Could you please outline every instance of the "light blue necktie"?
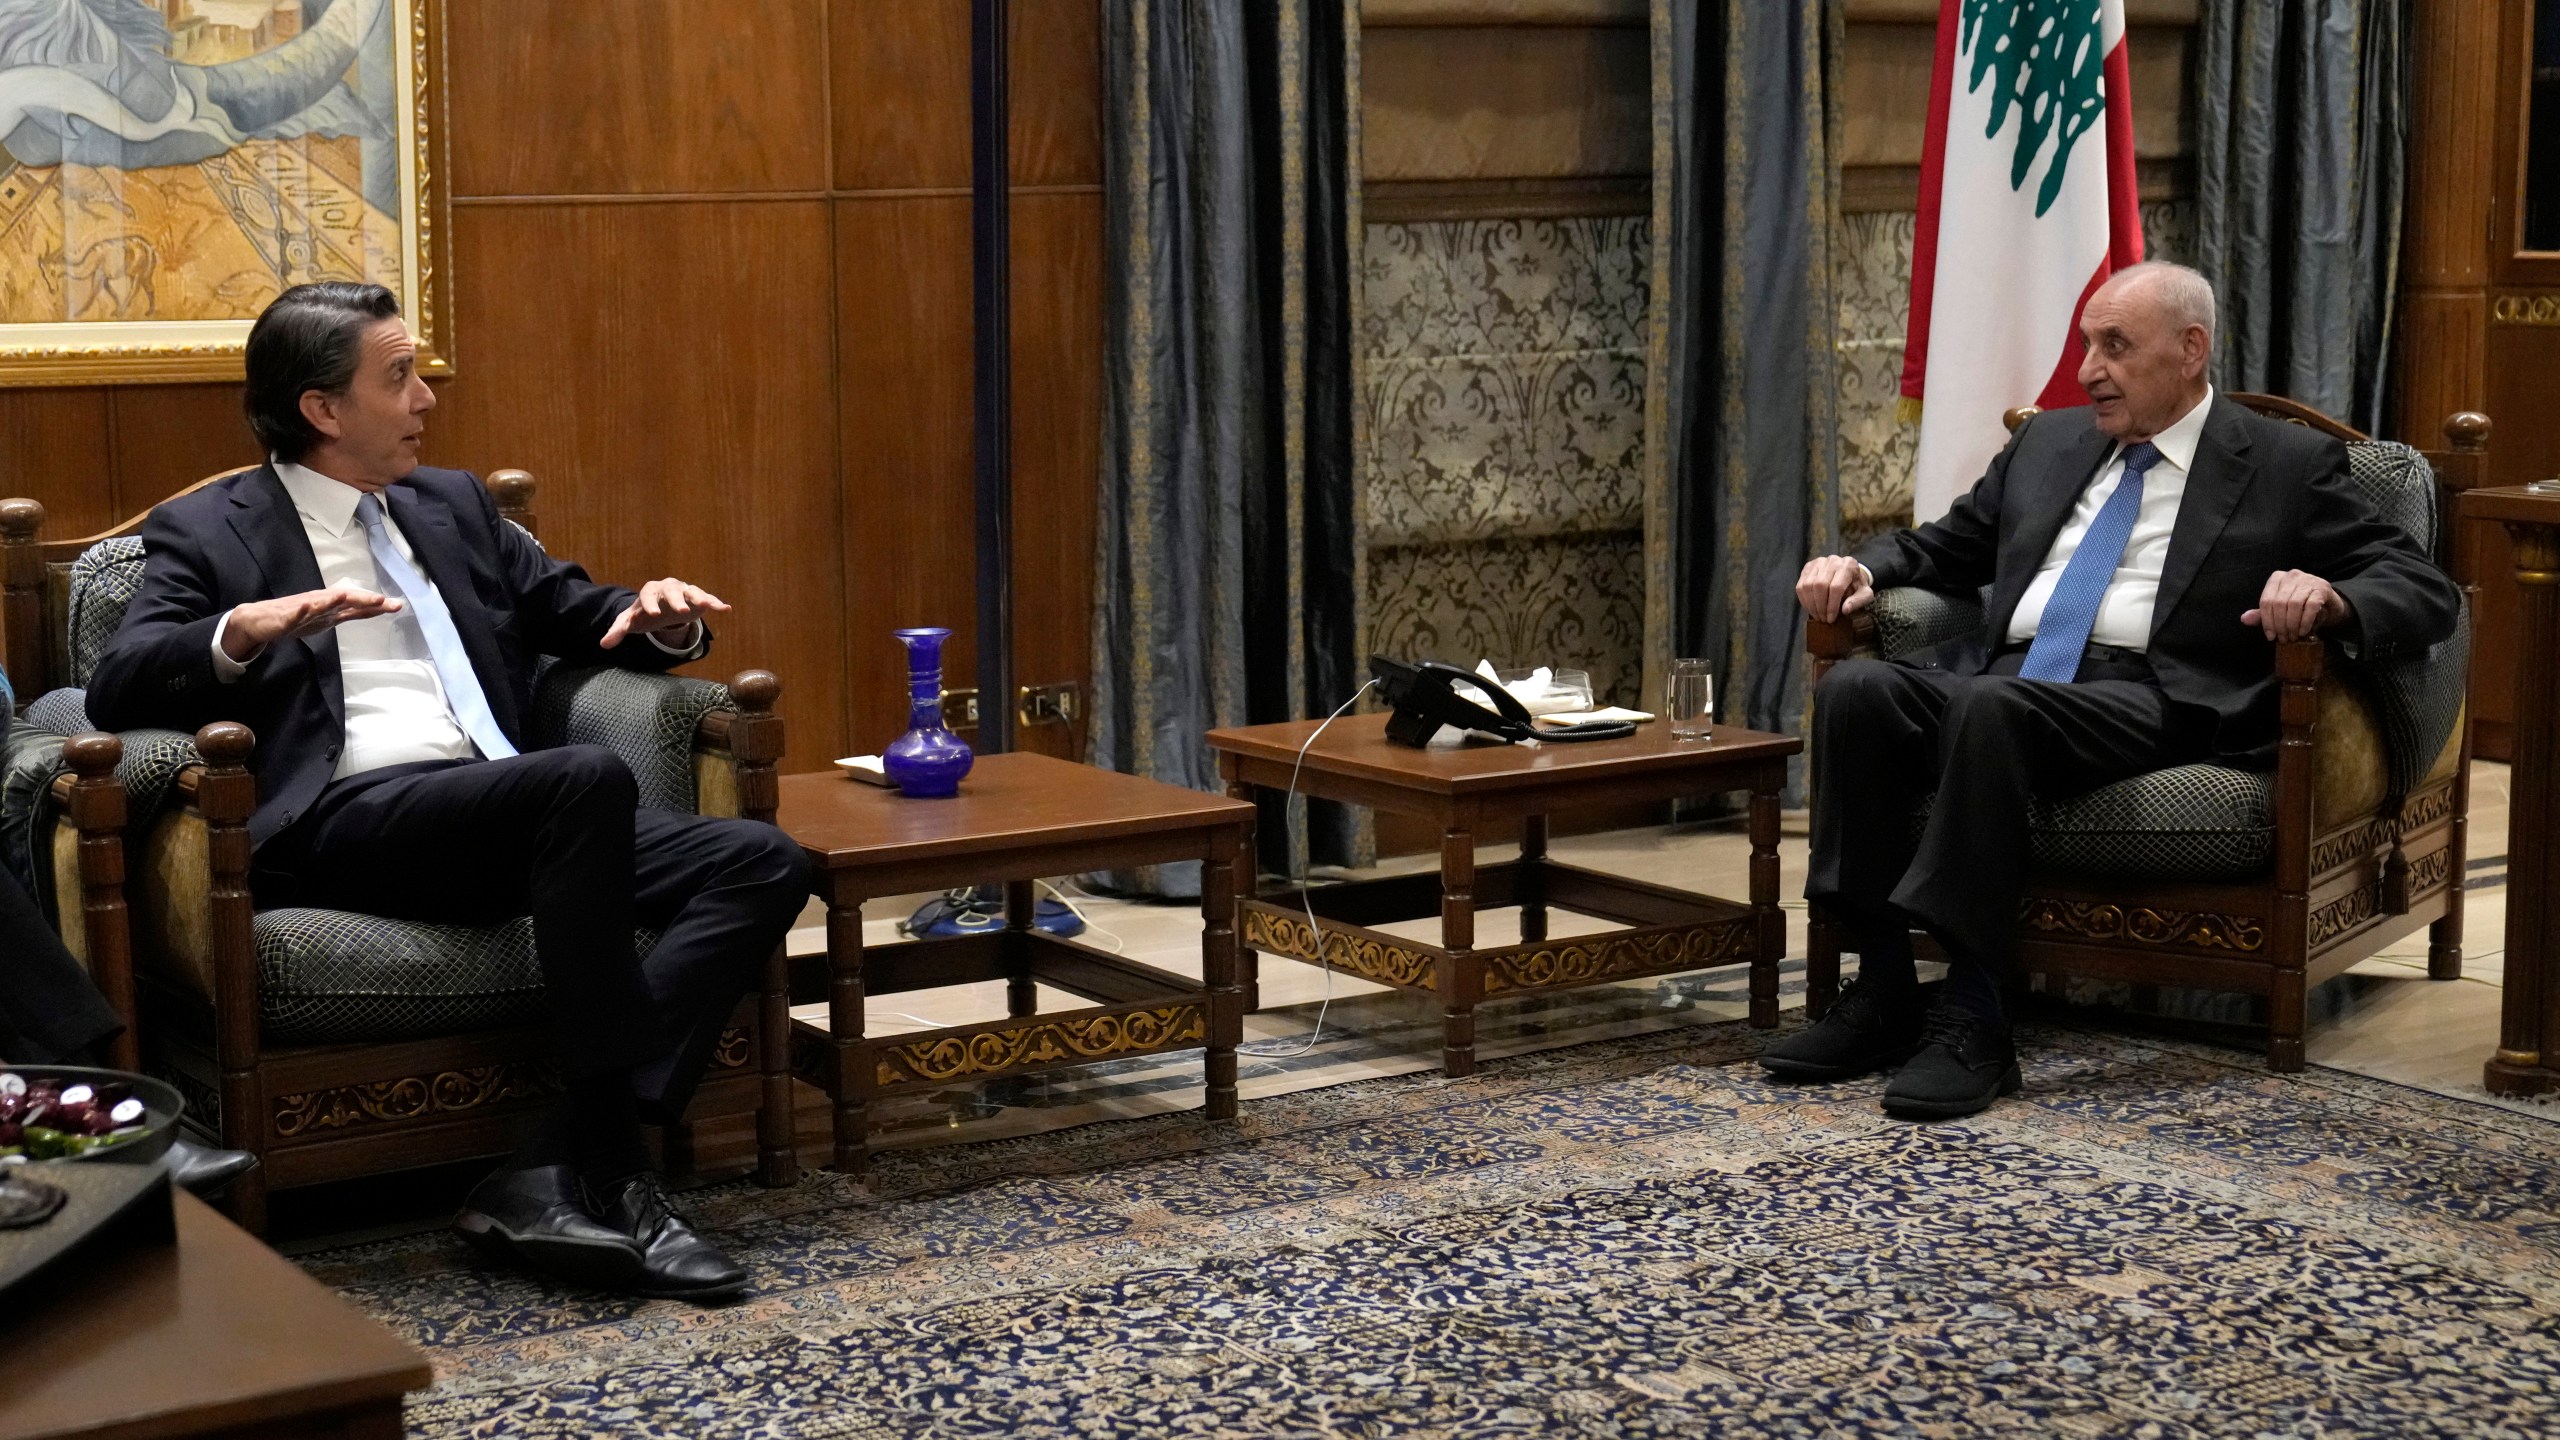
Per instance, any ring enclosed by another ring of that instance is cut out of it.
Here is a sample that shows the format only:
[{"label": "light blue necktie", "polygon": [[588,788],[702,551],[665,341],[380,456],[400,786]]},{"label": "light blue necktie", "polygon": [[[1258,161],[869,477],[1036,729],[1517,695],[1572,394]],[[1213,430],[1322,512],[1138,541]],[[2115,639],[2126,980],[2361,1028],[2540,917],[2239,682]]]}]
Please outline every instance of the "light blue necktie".
[{"label": "light blue necktie", "polygon": [[388,593],[404,600],[416,620],[457,721],[487,759],[500,759],[519,754],[500,729],[445,603],[428,579],[402,554],[389,533],[387,519],[377,496],[369,493],[360,499],[355,514],[367,531],[369,547]]},{"label": "light blue necktie", "polygon": [[2150,441],[2128,447],[2123,455],[2123,476],[2070,556],[2047,602],[2019,678],[2067,683],[2074,681],[2108,588],[2123,558],[2140,509],[2144,474],[2163,457]]}]

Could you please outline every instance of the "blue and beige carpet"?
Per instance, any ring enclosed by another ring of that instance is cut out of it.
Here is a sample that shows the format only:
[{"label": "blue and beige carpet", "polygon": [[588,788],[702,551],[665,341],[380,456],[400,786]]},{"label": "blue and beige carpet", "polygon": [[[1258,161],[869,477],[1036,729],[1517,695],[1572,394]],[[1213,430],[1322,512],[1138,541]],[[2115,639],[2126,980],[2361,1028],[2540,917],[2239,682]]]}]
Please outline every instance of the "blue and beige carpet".
[{"label": "blue and beige carpet", "polygon": [[691,1196],[693,1210],[758,1272],[752,1295],[722,1311],[584,1297],[490,1268],[442,1235],[319,1254],[304,1263],[432,1353],[440,1378],[408,1411],[414,1436],[1396,1436],[2548,1436],[2560,1430],[2560,1124],[2328,1071],[2277,1078],[2232,1052],[2072,1031],[2030,1030],[2027,1094],[1965,1124],[1911,1128],[1878,1115],[1875,1081],[1802,1089],[1771,1086],[1751,1062],[1758,1036],[1719,1024],[1504,1060],[1465,1082],[1410,1076],[1252,1101],[1232,1128],[1174,1114],[1009,1140],[889,1153],[868,1196],[826,1174],[779,1193],[739,1184]]}]

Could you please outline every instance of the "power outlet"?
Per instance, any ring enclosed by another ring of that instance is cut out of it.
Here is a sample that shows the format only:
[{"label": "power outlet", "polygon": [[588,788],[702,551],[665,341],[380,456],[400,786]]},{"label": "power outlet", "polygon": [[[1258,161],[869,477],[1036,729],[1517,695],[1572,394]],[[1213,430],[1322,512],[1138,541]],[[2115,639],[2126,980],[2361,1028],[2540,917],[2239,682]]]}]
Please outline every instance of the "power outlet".
[{"label": "power outlet", "polygon": [[1070,682],[1049,685],[1020,687],[1018,694],[1017,717],[1019,724],[1026,726],[1045,724],[1072,725],[1078,715],[1080,700],[1078,687]]},{"label": "power outlet", "polygon": [[944,690],[941,697],[945,726],[955,729],[975,729],[979,722],[979,691],[975,688]]}]

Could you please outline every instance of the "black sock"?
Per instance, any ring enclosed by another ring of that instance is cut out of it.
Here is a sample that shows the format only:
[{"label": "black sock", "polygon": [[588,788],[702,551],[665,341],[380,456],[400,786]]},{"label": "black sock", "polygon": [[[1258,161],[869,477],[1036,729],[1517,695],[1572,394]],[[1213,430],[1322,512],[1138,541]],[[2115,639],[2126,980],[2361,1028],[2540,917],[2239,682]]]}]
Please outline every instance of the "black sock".
[{"label": "black sock", "polygon": [[2005,1022],[1997,979],[1987,967],[1962,958],[1951,958],[1941,994],[1945,1000],[1961,1005],[1989,1021]]},{"label": "black sock", "polygon": [[1861,980],[1881,990],[1908,992],[1917,988],[1915,960],[1908,930],[1894,925],[1861,926],[1856,936],[1860,960],[1858,974]]}]

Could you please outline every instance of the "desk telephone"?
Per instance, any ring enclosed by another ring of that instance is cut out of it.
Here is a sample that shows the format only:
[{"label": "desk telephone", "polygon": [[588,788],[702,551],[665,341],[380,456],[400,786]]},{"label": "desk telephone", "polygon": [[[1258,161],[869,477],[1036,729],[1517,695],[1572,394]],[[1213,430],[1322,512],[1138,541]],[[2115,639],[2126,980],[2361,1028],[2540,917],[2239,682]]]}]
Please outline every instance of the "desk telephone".
[{"label": "desk telephone", "polygon": [[[1393,711],[1385,730],[1389,741],[1416,748],[1424,747],[1444,724],[1514,743],[1526,740],[1573,742],[1621,738],[1634,734],[1634,723],[1622,720],[1590,721],[1577,724],[1537,726],[1521,701],[1493,680],[1435,660],[1412,664],[1372,655],[1370,672]],[[1491,700],[1490,708],[1458,692],[1460,685]]]}]

